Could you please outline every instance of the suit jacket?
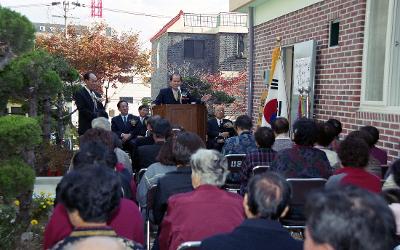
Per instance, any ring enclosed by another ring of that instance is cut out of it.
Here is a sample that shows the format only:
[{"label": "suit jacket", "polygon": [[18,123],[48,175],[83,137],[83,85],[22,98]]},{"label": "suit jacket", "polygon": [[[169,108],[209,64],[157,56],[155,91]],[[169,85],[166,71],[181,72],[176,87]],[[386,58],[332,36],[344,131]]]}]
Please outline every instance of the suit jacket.
[{"label": "suit jacket", "polygon": [[167,204],[169,197],[175,194],[187,192],[192,191],[193,189],[191,178],[192,171],[190,166],[184,167],[178,167],[176,171],[170,172],[166,174],[161,178],[157,182],[158,188],[155,196],[153,212],[154,217],[154,221],[156,224],[160,224],[162,220],[167,209]]},{"label": "suit jacket", "polygon": [[128,114],[127,121],[127,123],[124,123],[121,115],[116,116],[111,119],[111,130],[120,138],[122,133],[127,134],[128,134],[132,133],[135,129],[134,125],[133,127],[131,121],[135,119],[134,118],[135,116],[131,114]]},{"label": "suit jacket", "polygon": [[[175,100],[172,89],[173,88],[170,87],[161,89],[156,99],[153,103],[157,105],[166,104],[181,104],[179,101]],[[189,104],[192,102],[201,103],[201,101],[193,97],[188,93],[186,98],[182,98],[182,104]],[[185,89],[181,89],[181,92],[187,91]]]},{"label": "suit jacket", "polygon": [[219,139],[223,139],[223,137],[219,136],[219,133],[225,132],[229,132],[229,137],[235,136],[236,134],[234,128],[228,128],[224,127],[225,124],[229,122],[233,124],[229,119],[222,119],[222,124],[223,125],[219,126],[216,118],[213,118],[208,120],[207,125],[207,133],[208,137],[207,144],[207,148],[212,149],[216,149],[220,151],[221,151],[224,144],[225,143],[217,143],[218,138]]},{"label": "suit jacket", "polygon": [[140,117],[138,116],[134,116],[133,119],[135,120],[136,124],[134,127],[133,131],[131,132],[132,138],[137,138],[139,136],[144,136],[146,135],[147,127],[147,121],[148,117],[145,117],[142,124],[142,122],[140,122]]},{"label": "suit jacket", "polygon": [[160,250],[175,250],[182,243],[188,241],[198,241],[216,234],[230,232],[244,220],[244,210],[242,204],[243,200],[240,195],[231,193],[211,185],[202,185],[191,192],[178,194],[171,197],[168,201],[168,209],[165,217],[161,225],[161,232],[159,238]]},{"label": "suit jacket", "polygon": [[202,241],[201,248],[203,250],[212,250],[216,249],[221,250],[247,250],[262,250],[266,249],[271,250],[299,250],[303,249],[303,242],[293,239],[288,232],[279,222],[266,219],[247,219],[230,233],[217,235],[206,239]]},{"label": "suit jacket", "polygon": [[[96,100],[96,107],[90,94],[86,89],[87,88],[82,87],[81,89],[74,93],[73,98],[74,99],[79,113],[78,120],[79,126],[78,130],[78,134],[80,135],[84,134],[87,130],[91,128],[91,121],[95,118],[102,116],[108,118],[107,114],[102,103]],[[94,92],[97,97],[100,97],[101,95],[95,92]]]},{"label": "suit jacket", "polygon": [[137,154],[135,157],[134,167],[136,171],[138,171],[143,168],[146,168],[151,165],[151,164],[156,162],[156,158],[160,150],[160,149],[164,143],[163,142],[150,145],[146,145],[138,147]]}]

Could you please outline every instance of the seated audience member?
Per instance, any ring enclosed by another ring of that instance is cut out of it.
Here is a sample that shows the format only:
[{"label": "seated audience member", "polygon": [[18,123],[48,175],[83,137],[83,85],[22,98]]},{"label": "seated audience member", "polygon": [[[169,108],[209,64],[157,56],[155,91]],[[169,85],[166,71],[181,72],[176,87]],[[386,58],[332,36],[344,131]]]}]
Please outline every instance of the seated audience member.
[{"label": "seated audience member", "polygon": [[153,215],[155,224],[160,224],[167,209],[167,204],[169,197],[175,194],[192,191],[193,189],[191,178],[192,172],[190,165],[190,158],[199,148],[205,148],[205,144],[198,135],[191,132],[182,132],[177,135],[173,142],[172,153],[177,169],[176,171],[169,172],[159,179],[157,183],[158,188],[155,195]]},{"label": "seated audience member", "polygon": [[215,118],[209,119],[207,125],[207,137],[208,135],[207,144],[207,149],[215,149],[221,151],[225,141],[227,138],[237,135],[233,127],[233,122],[228,119],[224,119],[225,115],[225,110],[223,105],[219,105],[214,108]]},{"label": "seated audience member", "polygon": [[[376,159],[373,155],[369,154],[369,158],[366,170],[367,171],[379,177],[380,179],[382,176],[382,171],[380,162]],[[369,147],[370,150],[370,145],[372,145],[373,138],[372,137],[368,132],[362,131],[352,131],[345,137],[348,138],[358,138],[364,140]]]},{"label": "seated audience member", "polygon": [[220,233],[230,232],[244,220],[244,213],[242,205],[243,201],[241,196],[237,195],[218,188],[224,184],[228,172],[226,159],[221,154],[214,150],[199,149],[191,158],[190,162],[192,169],[192,184],[195,190],[191,192],[178,194],[171,197],[168,201],[168,209],[165,217],[161,225],[161,232],[159,238],[160,250],[175,250],[182,242],[201,240],[207,237]]},{"label": "seated audience member", "polygon": [[134,140],[133,133],[135,129],[134,124],[136,123],[135,116],[129,113],[129,106],[128,102],[124,100],[120,100],[117,104],[117,107],[120,112],[120,114],[116,116],[111,119],[111,130],[115,135],[115,136],[119,138],[123,149],[127,151],[131,156],[133,152]]},{"label": "seated audience member", "polygon": [[289,130],[289,123],[287,119],[283,117],[278,117],[272,122],[271,127],[274,132],[275,136],[275,142],[273,146],[272,145],[272,149],[278,152],[284,149],[292,148],[293,144],[293,142],[290,138],[288,134]]},{"label": "seated audience member", "polygon": [[[388,171],[389,173],[388,177],[386,179],[382,188],[383,190],[390,189],[399,189],[400,191],[400,186],[399,186],[395,183],[400,183],[400,159],[398,159],[391,165]],[[398,174],[399,178],[398,180],[394,180],[396,175],[394,171],[396,171],[396,168],[399,172]]]},{"label": "seated audience member", "polygon": [[201,246],[201,250],[211,250],[215,249],[222,250],[247,250],[245,249],[254,250],[262,249],[275,250],[291,250],[302,249],[303,242],[295,240],[291,237],[286,229],[279,223],[279,218],[283,217],[288,210],[288,206],[291,194],[291,190],[287,181],[276,173],[268,172],[268,173],[257,175],[251,178],[248,187],[248,191],[245,195],[243,205],[247,219],[239,226],[229,233],[215,236],[203,240]]},{"label": "seated audience member", "polygon": [[145,145],[138,147],[135,157],[134,168],[137,173],[140,169],[146,168],[152,164],[156,162],[156,157],[160,149],[165,142],[166,138],[171,135],[171,126],[167,119],[159,118],[153,125],[152,132],[152,136],[155,144],[149,145]]},{"label": "seated audience member", "polygon": [[[114,152],[115,148],[114,140],[113,139],[112,132],[97,128],[93,128],[86,131],[85,134],[80,137],[80,147],[85,147],[87,144],[96,143],[105,145],[110,150]],[[117,162],[116,161],[113,167],[118,173],[123,189],[124,193],[124,197],[130,199],[134,198],[130,185],[131,180],[132,176],[131,172],[126,168]],[[82,159],[81,161],[94,162],[89,159],[93,158],[94,161],[97,157],[103,157],[101,150],[96,151],[92,148],[92,154],[89,153],[90,149],[86,151],[88,159]],[[80,156],[85,157],[87,156],[82,156],[79,152],[74,158]],[[112,155],[116,155],[115,153]]]},{"label": "seated audience member", "polygon": [[335,138],[332,142],[330,146],[330,147],[333,151],[337,152],[340,144],[340,140],[339,135],[341,134],[342,130],[342,125],[340,121],[336,119],[331,118],[326,122],[336,128],[335,129],[336,133]]},{"label": "seated audience member", "polygon": [[149,113],[149,106],[147,105],[140,105],[138,108],[138,110],[139,116],[135,116],[132,118],[136,121],[131,124],[134,125],[134,130],[132,133],[133,138],[140,138],[145,136],[146,135],[147,127],[147,121],[149,117],[148,115]]},{"label": "seated audience member", "polygon": [[176,165],[172,154],[173,138],[171,137],[161,146],[160,150],[156,159],[158,162],[151,164],[147,169],[140,181],[138,186],[137,195],[137,200],[139,204],[142,209],[146,208],[147,204],[147,192],[152,186],[157,184],[157,181],[167,173],[176,170]]},{"label": "seated audience member", "polygon": [[[129,154],[122,150],[122,146],[121,141],[115,133],[112,133],[114,145],[115,146],[114,151],[117,157],[118,162],[123,164],[125,168],[129,171],[130,174],[132,174],[132,165]],[[92,128],[97,128],[102,129],[107,131],[111,131],[111,124],[108,119],[107,119],[103,117],[99,117],[92,120]]]},{"label": "seated audience member", "polygon": [[327,158],[325,153],[322,151],[313,147],[317,139],[317,126],[313,120],[306,118],[300,118],[293,124],[294,136],[294,140],[295,144],[292,148],[283,150],[277,153],[277,155],[272,163],[270,170],[280,172],[287,178],[327,178],[331,175],[332,169]]},{"label": "seated audience member", "polygon": [[256,142],[258,149],[254,151],[247,154],[245,160],[242,162],[240,176],[241,183],[240,192],[243,196],[247,189],[247,185],[248,181],[251,177],[253,168],[257,166],[270,166],[276,155],[276,153],[271,147],[274,143],[275,137],[273,132],[271,128],[265,127],[259,127],[254,134]]},{"label": "seated audience member", "polygon": [[393,215],[383,199],[377,195],[362,189],[352,186],[346,186],[338,189],[325,190],[314,193],[308,197],[306,205],[306,215],[307,217],[304,250],[311,250],[324,249],[331,250],[385,250],[394,249],[395,245],[395,235],[396,229]]},{"label": "seated audience member", "polygon": [[223,155],[232,154],[245,154],[257,149],[254,137],[251,133],[252,125],[253,127],[252,121],[250,117],[246,115],[242,115],[238,117],[234,123],[234,127],[238,135],[238,136],[231,137],[226,140],[222,150]]},{"label": "seated audience member", "polygon": [[145,145],[149,145],[154,144],[154,141],[152,136],[152,132],[155,122],[162,118],[158,115],[153,115],[155,116],[152,116],[147,119],[147,123],[146,126],[147,128],[145,137],[140,137],[136,139],[135,143],[136,147],[139,147]]},{"label": "seated audience member", "polygon": [[370,147],[370,153],[373,157],[379,161],[381,165],[386,165],[387,163],[387,152],[375,146],[379,139],[379,131],[376,127],[372,126],[365,126],[360,128],[360,131],[363,131],[369,133],[372,138],[372,139],[369,145]]},{"label": "seated audience member", "polygon": [[367,172],[365,169],[367,165],[369,156],[369,148],[365,141],[361,139],[352,137],[349,137],[342,141],[339,150],[339,156],[342,166],[342,168],[337,169],[334,173],[328,180],[326,184],[326,188],[335,188],[340,185],[353,185],[377,193],[381,192],[381,184],[380,179],[376,176]]},{"label": "seated audience member", "polygon": [[400,183],[400,159],[398,159],[392,164],[391,169],[391,175],[390,175],[395,185],[391,188],[383,190],[383,195],[394,215],[396,221],[397,235],[400,236]]},{"label": "seated audience member", "polygon": [[326,123],[322,123],[318,124],[318,128],[319,132],[318,134],[317,145],[314,147],[324,151],[329,161],[332,168],[336,169],[340,167],[340,162],[337,153],[329,148],[329,146],[335,138],[336,134],[336,130],[333,126],[332,124],[325,122]]},{"label": "seated audience member", "polygon": [[118,208],[121,200],[120,184],[117,176],[115,172],[102,166],[94,166],[84,168],[80,170],[75,170],[64,176],[60,184],[60,191],[59,195],[61,204],[66,208],[70,222],[74,227],[71,234],[55,245],[52,249],[57,250],[66,249],[73,246],[83,240],[93,236],[97,236],[108,237],[113,240],[115,244],[119,244],[125,247],[125,249],[143,249],[141,245],[125,238],[120,237],[111,227],[107,226],[107,222],[112,216]]},{"label": "seated audience member", "polygon": [[[144,243],[144,239],[143,220],[137,206],[133,201],[123,198],[122,197],[119,208],[114,215],[108,221],[108,225],[114,229],[117,233],[117,235],[133,240],[140,243]],[[73,159],[71,171],[79,171],[83,169],[95,166],[99,166],[112,169],[115,164],[115,155],[113,155],[112,151],[97,143],[90,143],[83,146]],[[52,247],[56,243],[70,234],[73,229],[72,225],[68,219],[67,211],[63,204],[58,202],[55,207],[44,232],[44,248],[47,249]],[[57,186],[56,201],[60,200],[60,188]],[[119,190],[122,190],[120,185]]]}]

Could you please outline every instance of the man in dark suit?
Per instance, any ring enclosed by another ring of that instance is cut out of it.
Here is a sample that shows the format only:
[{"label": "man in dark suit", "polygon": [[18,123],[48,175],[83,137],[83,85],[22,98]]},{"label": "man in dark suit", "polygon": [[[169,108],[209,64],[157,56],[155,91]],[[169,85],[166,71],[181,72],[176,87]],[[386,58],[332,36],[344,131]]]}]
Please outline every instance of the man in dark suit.
[{"label": "man in dark suit", "polygon": [[233,126],[233,122],[228,119],[224,119],[225,114],[224,111],[224,107],[221,105],[215,107],[215,118],[209,119],[207,125],[207,137],[208,135],[207,144],[207,149],[215,149],[221,151],[224,144],[225,139],[236,135],[236,133]]},{"label": "man in dark suit", "polygon": [[153,103],[157,105],[166,104],[184,104],[199,103],[204,102],[210,99],[211,95],[208,94],[204,96],[199,100],[191,96],[189,92],[185,89],[181,89],[182,81],[182,79],[180,75],[176,73],[175,73],[170,76],[170,81],[169,86],[170,87],[161,89],[156,99]]},{"label": "man in dark suit", "polygon": [[132,158],[134,146],[133,135],[137,121],[134,115],[128,114],[129,110],[129,106],[127,102],[122,100],[117,103],[118,110],[120,111],[120,115],[113,117],[111,121],[111,129],[121,140],[123,145],[123,149],[128,151]]},{"label": "man in dark suit", "polygon": [[147,127],[147,123],[149,111],[149,107],[146,105],[140,105],[138,109],[139,116],[133,116],[134,123],[133,121],[132,123],[134,128],[131,134],[133,139],[134,139],[146,136]]},{"label": "man in dark suit", "polygon": [[93,90],[96,85],[97,78],[92,72],[88,72],[83,75],[84,84],[81,89],[74,93],[73,98],[76,104],[78,111],[79,115],[78,124],[79,122],[78,134],[83,135],[87,130],[91,128],[91,121],[95,118],[102,116],[108,118],[108,116],[102,103],[101,95]]},{"label": "man in dark suit", "polygon": [[146,168],[156,161],[156,158],[162,146],[165,142],[167,137],[171,134],[171,126],[168,120],[160,118],[154,124],[152,131],[152,136],[155,144],[149,145],[138,146],[137,152],[134,157],[134,167],[136,172],[143,168]]},{"label": "man in dark suit", "polygon": [[290,187],[287,181],[276,173],[272,172],[254,176],[250,181],[248,188],[248,193],[245,195],[243,205],[247,219],[230,233],[213,236],[202,241],[201,249],[206,250],[216,249],[223,250],[227,249],[232,250],[238,249],[243,250],[249,249],[254,250],[261,250],[265,249],[276,250],[284,250],[289,249],[293,250],[302,249],[303,243],[292,238],[286,229],[280,223],[278,219],[286,214],[288,210],[288,204],[291,192]]}]

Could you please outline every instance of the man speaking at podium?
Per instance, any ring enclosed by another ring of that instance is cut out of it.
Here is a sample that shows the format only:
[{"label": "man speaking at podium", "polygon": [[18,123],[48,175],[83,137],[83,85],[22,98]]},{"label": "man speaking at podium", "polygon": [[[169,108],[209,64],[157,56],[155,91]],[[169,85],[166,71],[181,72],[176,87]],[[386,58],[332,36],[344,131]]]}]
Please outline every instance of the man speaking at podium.
[{"label": "man speaking at podium", "polygon": [[210,99],[212,95],[208,94],[203,96],[200,100],[193,97],[190,94],[186,89],[181,89],[182,81],[182,79],[180,75],[176,73],[175,73],[170,76],[170,81],[169,86],[170,87],[161,89],[159,93],[154,102],[155,105],[168,104],[184,104],[199,103],[204,102]]}]

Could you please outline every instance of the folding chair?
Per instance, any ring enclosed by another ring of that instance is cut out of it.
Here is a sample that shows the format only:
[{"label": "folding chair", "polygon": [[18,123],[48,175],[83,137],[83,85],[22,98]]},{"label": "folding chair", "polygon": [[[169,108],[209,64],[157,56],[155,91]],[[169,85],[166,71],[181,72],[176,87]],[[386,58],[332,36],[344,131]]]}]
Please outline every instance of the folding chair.
[{"label": "folding chair", "polygon": [[246,158],[246,154],[229,154],[225,156],[227,160],[228,164],[228,169],[230,172],[223,187],[224,188],[228,191],[238,193],[240,190],[240,173],[242,161]]},{"label": "folding chair", "polygon": [[150,218],[150,214],[154,206],[154,202],[155,194],[157,190],[157,185],[152,185],[154,186],[151,186],[147,193],[147,197],[146,213],[145,218],[146,216],[146,249],[149,250],[150,250],[150,226],[151,222]]},{"label": "folding chair", "polygon": [[292,190],[292,197],[289,204],[289,211],[287,215],[283,218],[281,220],[282,225],[286,228],[290,230],[291,229],[299,229],[304,230],[305,226],[305,221],[304,208],[306,200],[308,195],[311,191],[319,189],[323,189],[327,180],[323,178],[290,178],[286,180],[291,184]]},{"label": "folding chair", "polygon": [[270,166],[255,166],[252,170],[252,172],[253,176],[257,174],[260,174],[264,173],[269,170]]},{"label": "folding chair", "polygon": [[147,168],[143,168],[141,169],[140,169],[136,176],[136,181],[137,185],[138,185],[141,179],[147,170]]},{"label": "folding chair", "polygon": [[201,245],[201,241],[187,241],[189,242],[185,242],[178,246],[177,250],[194,250],[198,249]]},{"label": "folding chair", "polygon": [[381,172],[381,179],[385,179],[387,177],[386,174],[387,174],[389,169],[388,165],[382,165],[380,166]]}]

